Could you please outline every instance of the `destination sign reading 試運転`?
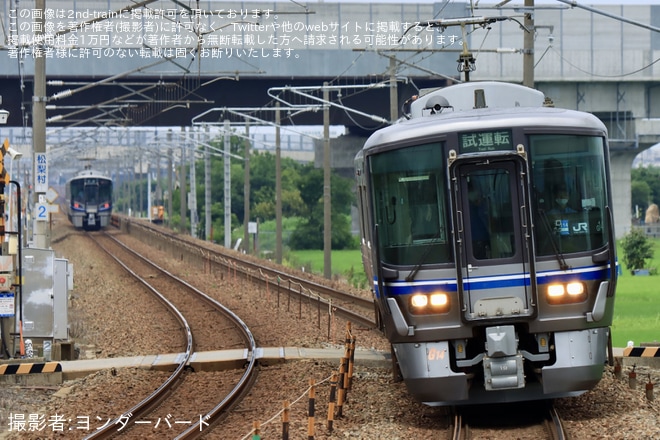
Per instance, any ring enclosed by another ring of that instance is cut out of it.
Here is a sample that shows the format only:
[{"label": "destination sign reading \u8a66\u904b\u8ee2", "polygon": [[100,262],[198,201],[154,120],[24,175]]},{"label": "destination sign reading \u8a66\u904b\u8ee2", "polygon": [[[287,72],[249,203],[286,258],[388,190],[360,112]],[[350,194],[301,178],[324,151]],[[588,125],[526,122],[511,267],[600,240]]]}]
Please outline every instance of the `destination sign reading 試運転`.
[{"label": "destination sign reading \u8a66\u904b\u8ee2", "polygon": [[513,149],[513,144],[510,130],[498,130],[494,131],[468,132],[459,134],[459,147],[461,153],[470,153],[494,151],[511,150]]}]

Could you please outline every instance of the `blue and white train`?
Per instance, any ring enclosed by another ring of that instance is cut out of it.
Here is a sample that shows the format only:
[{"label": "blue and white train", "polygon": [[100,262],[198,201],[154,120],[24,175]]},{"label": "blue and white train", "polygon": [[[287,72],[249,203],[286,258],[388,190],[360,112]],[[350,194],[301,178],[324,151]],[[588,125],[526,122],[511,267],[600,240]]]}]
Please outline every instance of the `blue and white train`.
[{"label": "blue and white train", "polygon": [[373,289],[379,325],[389,339],[398,370],[413,397],[431,406],[520,401],[578,395],[594,387],[601,380],[605,364],[612,362],[611,333],[616,280],[616,262],[607,131],[603,123],[591,114],[553,107],[541,92],[520,85],[492,82],[474,82],[450,86],[421,96],[411,103],[409,119],[373,133],[355,159],[363,261]]},{"label": "blue and white train", "polygon": [[112,211],[113,182],[111,178],[97,171],[87,168],[66,182],[66,192],[67,214],[69,219],[74,227],[89,230],[96,230],[107,227],[110,223],[110,219]]}]

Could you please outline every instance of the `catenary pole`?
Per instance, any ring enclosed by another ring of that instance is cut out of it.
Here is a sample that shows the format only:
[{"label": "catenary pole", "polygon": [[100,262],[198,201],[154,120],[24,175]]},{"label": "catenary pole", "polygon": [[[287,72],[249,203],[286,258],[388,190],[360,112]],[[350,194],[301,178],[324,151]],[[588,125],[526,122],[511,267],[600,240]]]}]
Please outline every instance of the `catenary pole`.
[{"label": "catenary pole", "polygon": [[248,118],[246,118],[245,123],[246,139],[244,145],[244,190],[244,243],[243,248],[246,253],[250,254],[250,240],[249,231],[250,209],[250,123]]},{"label": "catenary pole", "polygon": [[278,264],[282,264],[282,197],[281,174],[281,135],[280,128],[281,124],[280,103],[276,101],[276,133],[276,196],[276,253],[275,257]]},{"label": "catenary pole", "polygon": [[324,277],[330,279],[332,275],[331,266],[331,239],[332,235],[331,224],[331,171],[330,148],[329,128],[330,118],[330,107],[327,103],[329,102],[329,92],[328,83],[324,82],[323,94],[324,108],[323,112],[324,130],[324,146],[323,150],[324,180],[323,196],[324,202]]},{"label": "catenary pole", "polygon": [[225,152],[223,160],[224,164],[224,243],[225,248],[231,248],[231,178],[231,165],[230,161],[231,159],[230,154],[231,142],[230,123],[229,119],[224,119],[224,152]]},{"label": "catenary pole", "polygon": [[[44,206],[45,202],[46,187],[48,183],[47,173],[46,138],[46,68],[45,53],[42,49],[34,61],[34,92],[32,105],[33,119],[33,161],[34,195],[33,199],[35,210],[39,212],[39,205]],[[48,223],[35,211],[34,234],[34,247],[46,249],[50,247],[50,240]],[[41,13],[34,19],[38,24],[34,37],[39,49],[43,48],[43,33],[45,26],[44,12],[46,7],[46,0],[36,0],[35,9]]]},{"label": "catenary pole", "polygon": [[524,15],[524,25],[527,30],[524,34],[524,39],[523,43],[524,47],[523,52],[523,85],[534,89],[534,37],[535,33],[534,24],[534,0],[525,0],[524,5],[527,10]]}]

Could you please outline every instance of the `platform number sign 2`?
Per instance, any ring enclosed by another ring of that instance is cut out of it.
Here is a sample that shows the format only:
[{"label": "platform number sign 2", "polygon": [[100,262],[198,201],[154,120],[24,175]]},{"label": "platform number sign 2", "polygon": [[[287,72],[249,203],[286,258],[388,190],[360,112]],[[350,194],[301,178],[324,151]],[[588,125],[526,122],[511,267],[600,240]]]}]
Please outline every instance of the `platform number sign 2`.
[{"label": "platform number sign 2", "polygon": [[35,205],[36,215],[36,220],[39,221],[47,221],[48,219],[48,214],[49,212],[47,204],[43,203],[38,203]]}]

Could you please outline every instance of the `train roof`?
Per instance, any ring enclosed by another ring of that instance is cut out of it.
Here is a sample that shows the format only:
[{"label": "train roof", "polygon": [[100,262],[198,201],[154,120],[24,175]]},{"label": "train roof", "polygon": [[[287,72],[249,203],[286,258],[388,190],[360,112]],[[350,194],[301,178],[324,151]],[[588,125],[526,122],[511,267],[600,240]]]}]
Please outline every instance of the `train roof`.
[{"label": "train roof", "polygon": [[[433,137],[446,132],[470,131],[509,127],[554,127],[566,129],[589,129],[607,135],[606,127],[600,120],[590,113],[553,107],[544,106],[545,97],[541,92],[521,86],[503,83],[486,82],[461,84],[441,89],[420,98],[411,105],[412,118],[382,129],[372,134],[364,145],[364,149],[379,145],[400,142],[406,142],[412,139]],[[479,98],[484,100],[485,108],[474,108],[475,99],[475,90],[485,90]]]},{"label": "train roof", "polygon": [[546,97],[541,91],[524,86],[511,83],[492,81],[478,81],[458,84],[442,88],[422,90],[419,97],[411,103],[411,117],[415,118],[423,116],[437,106],[436,111],[444,106],[450,107],[455,111],[462,111],[471,110],[477,107],[500,108],[527,107],[542,107]]},{"label": "train roof", "polygon": [[67,183],[77,179],[86,178],[95,178],[109,180],[113,180],[108,176],[99,171],[91,169],[85,169],[80,171],[74,176],[67,181]]}]

